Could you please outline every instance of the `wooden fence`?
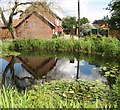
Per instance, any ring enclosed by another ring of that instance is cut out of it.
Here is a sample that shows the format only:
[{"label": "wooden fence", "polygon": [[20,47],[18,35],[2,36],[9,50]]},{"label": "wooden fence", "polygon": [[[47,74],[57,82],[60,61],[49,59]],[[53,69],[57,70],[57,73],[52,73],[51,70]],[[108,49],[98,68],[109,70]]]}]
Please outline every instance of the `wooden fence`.
[{"label": "wooden fence", "polygon": [[109,30],[109,36],[115,37],[118,38],[120,37],[120,29],[116,29],[118,30]]}]

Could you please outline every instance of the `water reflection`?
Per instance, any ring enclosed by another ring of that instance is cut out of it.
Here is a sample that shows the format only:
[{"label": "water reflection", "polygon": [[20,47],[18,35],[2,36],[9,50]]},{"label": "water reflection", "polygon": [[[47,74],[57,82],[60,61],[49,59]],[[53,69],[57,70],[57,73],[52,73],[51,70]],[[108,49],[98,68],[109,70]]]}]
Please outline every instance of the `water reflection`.
[{"label": "water reflection", "polygon": [[68,59],[60,59],[62,60],[58,60],[56,66],[52,70],[48,72],[47,77],[46,75],[47,80],[54,80],[58,79],[57,80],[65,78],[63,79],[72,79],[70,78],[77,79],[75,78],[80,79],[91,80],[95,80],[106,81],[106,79],[99,74],[99,69],[100,71],[101,67],[97,67],[94,65],[89,64],[89,63],[84,60],[78,61],[77,62],[76,58],[72,64],[71,61]]},{"label": "water reflection", "polygon": [[6,86],[10,85],[14,85],[13,84],[17,86],[18,87],[23,88],[28,87],[35,83],[35,79],[42,79],[47,73],[49,71],[53,68],[56,63],[57,60],[55,58],[51,58],[43,57],[45,58],[37,57],[32,57],[20,56],[16,57],[14,56],[10,56],[12,57],[7,57],[4,59],[0,59],[0,62],[2,62],[2,65],[0,69],[0,74],[2,74],[2,81],[0,81],[1,83],[6,85]]},{"label": "water reflection", "polygon": [[[93,59],[92,57],[90,63],[83,58],[79,59],[80,58],[60,58],[44,56],[21,56],[23,55],[15,57],[16,56],[11,56],[4,58],[0,58],[0,62],[2,62],[2,66],[0,68],[0,83],[5,84],[6,86],[10,85],[14,85],[18,87],[23,88],[30,87],[31,85],[36,83],[36,82],[41,84],[45,81],[57,80],[62,79],[76,79],[93,80],[98,80],[104,82],[106,82],[106,78],[102,76],[99,74],[99,70],[105,65],[104,63],[100,63],[100,65],[98,65],[98,59]],[[93,62],[97,62],[97,66],[96,63]],[[99,60],[102,61],[102,60],[103,59]],[[105,63],[104,59],[103,60]]]}]

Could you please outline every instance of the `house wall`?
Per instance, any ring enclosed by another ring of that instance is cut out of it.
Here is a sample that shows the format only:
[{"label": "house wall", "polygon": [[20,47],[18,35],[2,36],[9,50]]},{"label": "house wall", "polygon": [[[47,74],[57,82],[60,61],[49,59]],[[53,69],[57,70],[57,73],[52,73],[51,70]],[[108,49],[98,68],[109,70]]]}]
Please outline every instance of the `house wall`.
[{"label": "house wall", "polygon": [[2,28],[0,26],[0,41],[2,38]]},{"label": "house wall", "polygon": [[55,29],[55,34],[59,35],[57,34],[63,34],[63,28],[60,26],[56,26]]},{"label": "house wall", "polygon": [[[28,12],[31,12],[34,10],[37,10],[38,11],[45,17],[54,24],[55,24],[56,28],[55,29],[55,34],[62,33],[63,33],[62,22],[62,20],[55,16],[50,10],[45,8],[44,6],[40,5],[36,5],[37,8],[35,9],[35,7],[29,7],[28,11],[29,10]],[[21,16],[23,19],[26,15],[26,13]],[[29,14],[30,13],[28,13],[28,14]]]},{"label": "house wall", "polygon": [[12,38],[11,34],[7,28],[3,27],[1,27],[0,30],[1,30],[0,33],[0,39],[8,39]]},{"label": "house wall", "polygon": [[55,18],[55,26],[56,24],[55,30],[55,34],[59,35],[57,34],[63,34],[62,22],[59,18]]},{"label": "house wall", "polygon": [[39,18],[33,14],[27,19],[27,20],[18,27],[17,28],[17,34],[18,38],[29,38],[33,37],[46,38],[52,38],[53,32],[53,27],[43,21]]},{"label": "house wall", "polygon": [[28,13],[23,13],[21,16],[21,18],[23,18],[27,16],[30,12],[34,11],[34,10],[39,12],[50,21],[54,24],[55,24],[55,16],[53,16],[53,14],[48,10],[50,9],[47,9],[43,6],[39,4],[40,5],[36,4],[34,8],[34,6],[30,6],[28,9]]},{"label": "house wall", "polygon": [[48,20],[55,24],[55,16],[53,16],[51,12],[48,11],[50,10],[48,10],[41,5],[39,5],[39,10],[43,16],[44,16],[48,19],[50,19]]}]

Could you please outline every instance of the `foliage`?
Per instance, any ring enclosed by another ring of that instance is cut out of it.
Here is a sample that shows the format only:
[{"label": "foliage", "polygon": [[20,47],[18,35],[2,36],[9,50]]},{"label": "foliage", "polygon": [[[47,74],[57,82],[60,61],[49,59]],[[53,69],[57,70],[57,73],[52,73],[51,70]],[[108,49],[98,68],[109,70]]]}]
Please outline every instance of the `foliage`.
[{"label": "foliage", "polygon": [[117,77],[120,73],[120,67],[118,65],[114,65],[114,66],[110,64],[107,63],[105,67],[104,66],[100,72],[101,74],[102,75],[107,78],[108,82],[108,83],[112,89],[113,84],[115,84],[115,81]]},{"label": "foliage", "polygon": [[114,29],[119,28],[120,28],[120,1],[116,0],[113,1],[112,0],[108,6],[110,6],[106,9],[109,9],[112,13],[112,14],[111,18],[109,22],[110,22],[110,27]]},{"label": "foliage", "polygon": [[10,45],[11,46],[14,47],[13,43],[8,41],[5,41],[1,43],[1,50],[2,54],[1,52],[0,56],[4,56],[15,55],[15,56],[20,54],[20,53],[13,51],[9,50]]},{"label": "foliage", "polygon": [[105,77],[117,77],[118,73],[118,69],[119,71],[118,66],[113,67],[109,64],[107,64],[107,67],[103,67],[102,72],[103,72]]},{"label": "foliage", "polygon": [[64,18],[63,19],[62,25],[65,31],[66,29],[68,32],[72,32],[70,31],[77,26],[77,22],[76,17],[72,16],[68,16]]},{"label": "foliage", "polygon": [[120,76],[119,74],[114,85],[113,84],[113,88],[111,92],[110,91],[109,99],[110,101],[113,100],[111,103],[113,106],[116,102],[117,103],[117,107],[119,110],[120,106]]},{"label": "foliage", "polygon": [[92,37],[88,37],[77,39],[79,40],[70,39],[66,39],[59,37],[60,38],[50,39],[44,40],[46,39],[28,39],[20,40],[16,40],[16,42],[12,43],[9,47],[10,50],[14,50],[18,52],[27,51],[33,51],[40,50],[58,52],[82,52],[92,54],[98,54],[112,56],[116,57],[120,57],[120,41],[118,39],[109,37],[108,38],[104,37],[100,37],[90,36]]},{"label": "foliage", "polygon": [[88,23],[84,24],[82,24],[81,27],[82,31],[84,35],[89,35],[90,37],[92,26]]},{"label": "foliage", "polygon": [[54,33],[52,37],[53,39],[58,37],[59,36],[55,34]]},{"label": "foliage", "polygon": [[90,23],[88,19],[89,18],[84,17],[80,19],[80,25],[87,24],[85,23]]},{"label": "foliage", "polygon": [[99,32],[100,35],[108,37],[108,34],[109,28],[101,28],[100,27]]},{"label": "foliage", "polygon": [[[102,83],[95,81],[97,82],[81,81],[82,80],[74,81],[65,81],[61,80],[63,81],[53,81],[49,83],[45,83],[44,87],[43,87],[36,85],[31,90],[27,90],[20,92],[18,92],[16,88],[7,88],[3,87],[1,91],[1,94],[2,108],[105,108],[109,107],[110,108],[111,106],[107,100],[107,95],[109,92],[109,88],[105,85]],[[114,109],[116,106],[115,104]]]}]

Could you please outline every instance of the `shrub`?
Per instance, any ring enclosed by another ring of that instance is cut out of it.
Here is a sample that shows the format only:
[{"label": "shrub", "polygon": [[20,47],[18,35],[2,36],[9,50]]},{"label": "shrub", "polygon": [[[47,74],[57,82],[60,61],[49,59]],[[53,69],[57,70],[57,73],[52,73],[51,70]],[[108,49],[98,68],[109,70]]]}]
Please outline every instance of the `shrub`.
[{"label": "shrub", "polygon": [[80,51],[87,53],[94,53],[105,54],[111,56],[120,57],[120,41],[118,39],[109,37],[108,38],[99,36],[100,37],[91,36],[93,37],[88,37],[77,39],[79,40],[69,39],[65,39],[60,37],[58,38],[50,39],[44,40],[46,39],[30,39],[16,40],[13,44],[12,42],[7,44],[5,41],[5,45],[7,46],[3,46],[3,49],[11,49],[17,51],[27,51],[42,50],[47,51],[51,50],[54,51],[59,51],[63,52],[64,51],[72,52],[76,51],[77,52],[82,52]]}]

